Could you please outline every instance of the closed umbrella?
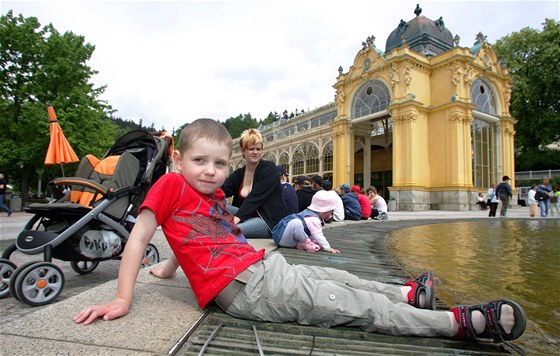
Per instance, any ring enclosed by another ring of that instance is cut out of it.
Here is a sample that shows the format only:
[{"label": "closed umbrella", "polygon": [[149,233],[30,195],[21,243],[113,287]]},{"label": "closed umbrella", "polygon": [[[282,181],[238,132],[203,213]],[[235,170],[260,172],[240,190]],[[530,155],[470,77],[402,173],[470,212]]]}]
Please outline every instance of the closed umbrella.
[{"label": "closed umbrella", "polygon": [[65,136],[58,122],[54,108],[51,106],[47,107],[50,124],[50,141],[45,160],[45,165],[61,164],[62,175],[64,176],[64,171],[62,165],[66,163],[76,162],[80,161]]}]

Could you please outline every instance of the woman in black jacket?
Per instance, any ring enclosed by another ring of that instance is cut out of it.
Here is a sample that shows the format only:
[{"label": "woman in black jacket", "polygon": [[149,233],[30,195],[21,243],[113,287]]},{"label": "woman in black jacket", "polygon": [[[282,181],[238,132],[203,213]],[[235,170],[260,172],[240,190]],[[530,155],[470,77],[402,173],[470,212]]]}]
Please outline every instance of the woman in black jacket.
[{"label": "woman in black jacket", "polygon": [[234,221],[247,238],[262,238],[271,237],[271,231],[282,218],[289,215],[283,197],[283,192],[275,163],[262,159],[263,153],[263,140],[261,135],[256,129],[252,128],[242,133],[239,143],[242,155],[246,162],[245,166],[238,169],[229,175],[221,188],[227,197],[234,197],[229,211],[234,215]]}]

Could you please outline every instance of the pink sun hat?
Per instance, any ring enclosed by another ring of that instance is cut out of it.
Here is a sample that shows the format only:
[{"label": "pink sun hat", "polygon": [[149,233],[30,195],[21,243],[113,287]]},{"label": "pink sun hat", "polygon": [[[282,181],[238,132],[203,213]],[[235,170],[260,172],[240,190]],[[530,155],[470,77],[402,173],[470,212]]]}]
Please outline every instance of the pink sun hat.
[{"label": "pink sun hat", "polygon": [[313,195],[311,205],[307,208],[315,212],[321,213],[329,211],[334,210],[336,205],[336,201],[333,195],[328,192],[323,190],[319,190]]}]

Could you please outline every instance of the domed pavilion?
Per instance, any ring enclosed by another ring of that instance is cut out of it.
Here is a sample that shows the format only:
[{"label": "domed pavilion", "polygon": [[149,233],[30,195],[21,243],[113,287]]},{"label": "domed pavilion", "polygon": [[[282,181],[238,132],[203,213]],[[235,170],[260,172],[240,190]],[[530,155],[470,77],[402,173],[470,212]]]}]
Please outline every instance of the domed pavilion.
[{"label": "domed pavilion", "polygon": [[[340,66],[334,85],[335,101],[313,110],[260,128],[265,139],[265,158],[283,166],[292,176],[317,174],[332,180],[334,187],[346,183],[377,187],[393,209],[413,211],[436,209],[461,211],[476,209],[476,197],[479,192],[485,193],[493,182],[499,182],[503,175],[514,177],[514,121],[509,112],[512,81],[507,68],[497,57],[494,48],[485,41],[485,36],[479,33],[472,46],[461,46],[459,36],[453,36],[441,17],[434,21],[422,14],[418,5],[409,21],[401,20],[386,40],[385,52],[376,48],[374,36],[366,37],[347,72]],[[236,149],[232,170],[244,163]]]}]

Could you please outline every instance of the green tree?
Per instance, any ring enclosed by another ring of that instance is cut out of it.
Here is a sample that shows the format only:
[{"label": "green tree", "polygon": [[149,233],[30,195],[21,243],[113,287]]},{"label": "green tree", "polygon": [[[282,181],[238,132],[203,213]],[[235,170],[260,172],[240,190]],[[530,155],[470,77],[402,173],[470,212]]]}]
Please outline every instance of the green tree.
[{"label": "green tree", "polygon": [[243,131],[249,128],[256,128],[260,125],[258,121],[252,117],[250,113],[244,115],[240,114],[236,117],[230,117],[223,123],[226,128],[232,137],[232,138],[236,138],[240,137]]},{"label": "green tree", "polygon": [[518,153],[517,166],[532,169],[557,168],[548,166],[538,166],[534,158],[540,152],[545,153],[549,151],[546,146],[560,141],[560,22],[546,18],[542,32],[528,27],[499,39],[494,46],[500,58],[505,61],[511,72],[513,80],[510,109],[513,117],[518,120],[516,127],[515,145]]},{"label": "green tree", "polygon": [[275,112],[270,112],[266,118],[262,121],[262,125],[267,125],[276,121],[281,117]]},{"label": "green tree", "polygon": [[[44,159],[49,141],[49,124],[46,107],[50,104],[55,108],[58,120],[67,138],[79,157],[89,153],[101,156],[114,142],[115,127],[107,117],[112,111],[110,106],[99,99],[106,87],[95,88],[90,82],[91,77],[97,73],[85,64],[90,59],[95,47],[85,41],[84,37],[68,32],[61,34],[50,24],[42,28],[36,17],[25,18],[21,15],[15,16],[11,11],[0,18],[0,115],[3,119],[3,129],[0,133],[0,169],[8,174],[12,183],[17,186],[25,197],[29,189],[31,179],[37,180],[36,170],[46,168],[47,172],[46,178],[52,178],[60,175],[60,167],[44,167]],[[74,165],[67,168],[71,171]]]}]

